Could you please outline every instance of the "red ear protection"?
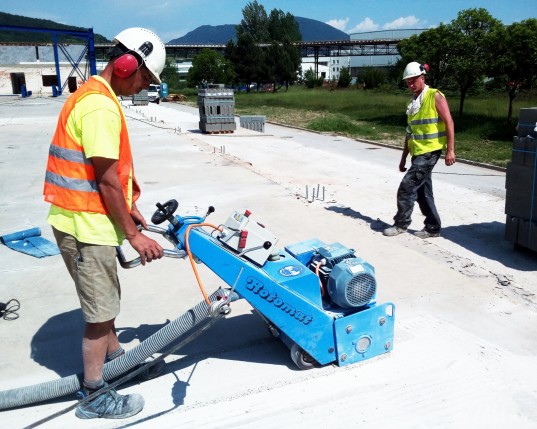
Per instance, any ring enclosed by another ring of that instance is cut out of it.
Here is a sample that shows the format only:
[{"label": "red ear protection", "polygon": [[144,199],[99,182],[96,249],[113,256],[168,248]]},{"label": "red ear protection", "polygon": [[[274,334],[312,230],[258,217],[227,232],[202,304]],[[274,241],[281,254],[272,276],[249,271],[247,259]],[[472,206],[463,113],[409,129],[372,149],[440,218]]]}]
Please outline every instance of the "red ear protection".
[{"label": "red ear protection", "polygon": [[114,62],[114,66],[113,70],[114,74],[120,78],[127,78],[133,74],[137,70],[139,66],[138,59],[133,55],[129,53],[125,53],[118,58]]}]

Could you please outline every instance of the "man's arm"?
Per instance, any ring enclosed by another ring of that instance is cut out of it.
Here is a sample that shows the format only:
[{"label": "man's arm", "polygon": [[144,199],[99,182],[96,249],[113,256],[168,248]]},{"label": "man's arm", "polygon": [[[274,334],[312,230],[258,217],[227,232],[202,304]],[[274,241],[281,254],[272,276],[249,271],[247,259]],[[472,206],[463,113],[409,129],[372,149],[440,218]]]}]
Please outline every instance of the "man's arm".
[{"label": "man's arm", "polygon": [[135,206],[133,216],[129,212],[126,204],[121,185],[117,172],[117,160],[100,157],[92,157],[91,160],[94,168],[100,194],[110,215],[114,221],[124,233],[131,246],[140,254],[142,265],[153,260],[163,256],[163,249],[157,242],[142,234],[135,223],[133,217],[144,224],[143,218]]},{"label": "man's arm", "polygon": [[453,165],[455,162],[455,145],[454,128],[454,124],[449,108],[447,101],[442,95],[437,92],[435,96],[435,101],[436,107],[439,117],[446,125],[446,132],[447,142],[445,158],[445,164],[449,166]]}]

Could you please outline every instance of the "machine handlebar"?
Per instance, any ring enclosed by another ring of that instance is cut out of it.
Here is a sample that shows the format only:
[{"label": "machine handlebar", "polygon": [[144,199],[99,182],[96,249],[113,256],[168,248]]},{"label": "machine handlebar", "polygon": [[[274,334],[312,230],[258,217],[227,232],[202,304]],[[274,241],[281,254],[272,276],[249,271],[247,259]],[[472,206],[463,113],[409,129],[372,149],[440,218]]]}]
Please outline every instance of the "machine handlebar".
[{"label": "machine handlebar", "polygon": [[[141,264],[141,259],[142,258],[138,257],[128,262],[120,246],[116,246],[116,252],[119,263],[122,268],[133,268]],[[175,249],[175,250],[164,249],[163,256],[173,258],[179,258],[181,259],[186,257],[186,252],[182,250]],[[163,235],[167,240],[173,242],[167,232],[167,230],[153,225],[148,225],[147,231]],[[141,231],[145,229],[140,225],[138,225],[138,229]]]}]

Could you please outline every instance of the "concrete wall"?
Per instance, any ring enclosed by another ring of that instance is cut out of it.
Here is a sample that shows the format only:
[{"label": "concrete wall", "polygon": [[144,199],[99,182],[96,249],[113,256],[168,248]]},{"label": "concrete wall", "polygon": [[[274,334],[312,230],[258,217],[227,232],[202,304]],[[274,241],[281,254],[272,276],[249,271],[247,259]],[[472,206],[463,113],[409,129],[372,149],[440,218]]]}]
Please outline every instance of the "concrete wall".
[{"label": "concrete wall", "polygon": [[[32,91],[33,96],[45,95],[48,96],[52,95],[52,86],[43,86],[43,75],[56,75],[55,63],[34,63],[30,64],[0,65],[0,95],[13,94],[11,77],[11,73],[24,73],[27,91]],[[60,65],[60,75],[62,82],[65,82],[72,70],[72,65]],[[78,75],[74,74],[77,78],[77,88],[83,82]],[[69,93],[68,86],[64,90],[64,94]]]},{"label": "concrete wall", "polygon": [[[56,75],[56,71],[54,59],[54,51],[52,45],[42,46],[0,46],[0,95],[13,94],[11,78],[11,73],[24,73],[27,91],[32,91],[33,96],[44,95],[52,95],[52,86],[43,86],[43,81],[42,76],[47,75]],[[65,54],[58,48],[58,59],[60,63],[60,74],[62,85],[68,78],[73,68]],[[85,45],[64,45],[63,47],[67,52],[71,59],[75,61],[79,59],[85,49]],[[77,80],[77,87],[81,84],[82,80],[78,73],[73,73]],[[85,71],[85,61],[84,58],[79,66],[83,74]],[[63,93],[70,93],[67,85]]]}]

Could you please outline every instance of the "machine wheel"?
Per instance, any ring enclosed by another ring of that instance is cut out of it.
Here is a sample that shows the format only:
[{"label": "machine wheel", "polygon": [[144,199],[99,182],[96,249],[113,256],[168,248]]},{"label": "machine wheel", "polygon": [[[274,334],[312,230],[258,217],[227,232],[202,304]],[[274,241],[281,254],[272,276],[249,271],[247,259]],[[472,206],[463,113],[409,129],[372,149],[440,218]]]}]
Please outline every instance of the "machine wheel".
[{"label": "machine wheel", "polygon": [[153,214],[151,218],[151,222],[156,225],[160,224],[172,217],[174,212],[178,209],[178,202],[173,199],[168,201],[164,205],[157,203],[158,210]]},{"label": "machine wheel", "polygon": [[290,350],[292,360],[299,369],[304,370],[312,369],[319,366],[319,364],[306,352],[295,343],[294,343]]}]

